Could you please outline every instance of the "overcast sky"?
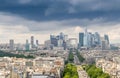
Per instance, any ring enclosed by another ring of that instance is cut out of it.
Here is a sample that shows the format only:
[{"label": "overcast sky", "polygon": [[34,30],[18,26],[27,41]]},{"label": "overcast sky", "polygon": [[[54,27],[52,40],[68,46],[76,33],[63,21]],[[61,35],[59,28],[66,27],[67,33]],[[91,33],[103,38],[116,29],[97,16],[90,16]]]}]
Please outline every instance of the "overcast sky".
[{"label": "overcast sky", "polygon": [[59,34],[60,32],[64,32],[64,33],[69,35],[69,37],[73,37],[78,38],[78,34],[79,32],[83,32],[85,27],[87,26],[89,31],[95,33],[93,32],[98,32],[102,35],[104,34],[108,34],[110,38],[110,42],[113,43],[120,43],[120,0],[0,0],[0,43],[5,43],[9,42],[9,39],[14,39],[16,43],[25,43],[25,40],[30,38],[31,35],[35,36],[35,38],[39,40],[40,43],[44,43],[44,41],[49,39],[49,35],[52,34]]}]

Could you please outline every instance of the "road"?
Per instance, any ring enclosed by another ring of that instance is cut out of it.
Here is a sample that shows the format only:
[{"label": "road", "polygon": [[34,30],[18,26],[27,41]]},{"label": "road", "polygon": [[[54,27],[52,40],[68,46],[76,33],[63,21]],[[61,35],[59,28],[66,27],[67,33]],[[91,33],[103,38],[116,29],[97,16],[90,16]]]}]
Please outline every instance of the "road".
[{"label": "road", "polygon": [[75,52],[74,53],[74,63],[77,67],[77,71],[79,76],[79,78],[90,78],[86,72],[87,71],[83,70],[82,65],[81,67],[80,62]]},{"label": "road", "polygon": [[77,65],[81,64],[80,63],[78,58],[77,55],[74,55],[74,63]]},{"label": "road", "polygon": [[87,71],[84,71],[81,65],[77,65],[77,70],[79,77],[80,78],[90,78],[86,72]]}]

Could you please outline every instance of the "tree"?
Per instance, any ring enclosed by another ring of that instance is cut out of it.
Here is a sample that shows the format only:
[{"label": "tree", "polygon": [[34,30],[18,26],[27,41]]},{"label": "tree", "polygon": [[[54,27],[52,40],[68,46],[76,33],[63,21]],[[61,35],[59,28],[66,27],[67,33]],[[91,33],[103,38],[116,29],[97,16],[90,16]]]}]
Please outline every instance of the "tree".
[{"label": "tree", "polygon": [[87,65],[85,66],[84,64],[83,69],[85,69],[88,74],[90,77],[91,78],[110,78],[109,74],[104,73],[101,68],[98,68],[94,65]]},{"label": "tree", "polygon": [[74,56],[71,50],[69,53],[69,55],[68,59],[71,64],[74,60]]},{"label": "tree", "polygon": [[78,78],[78,76],[77,67],[75,65],[68,63],[65,67],[63,75],[63,78]]},{"label": "tree", "polygon": [[80,62],[82,62],[86,59],[84,58],[83,57],[78,51],[79,50],[76,50],[76,54]]}]

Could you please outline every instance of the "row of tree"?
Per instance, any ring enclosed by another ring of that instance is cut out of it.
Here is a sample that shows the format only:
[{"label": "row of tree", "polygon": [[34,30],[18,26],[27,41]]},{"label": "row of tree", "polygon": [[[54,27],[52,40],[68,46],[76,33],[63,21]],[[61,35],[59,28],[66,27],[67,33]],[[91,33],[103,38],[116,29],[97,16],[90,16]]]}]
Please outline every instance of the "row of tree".
[{"label": "row of tree", "polygon": [[63,78],[79,78],[77,70],[77,67],[75,65],[68,63],[65,68],[63,74]]},{"label": "row of tree", "polygon": [[109,74],[103,72],[101,68],[97,68],[95,65],[84,65],[83,68],[88,74],[90,77],[91,78],[110,78]]},{"label": "row of tree", "polygon": [[34,58],[34,57],[30,55],[26,56],[22,54],[15,54],[7,52],[0,51],[0,57],[6,57],[4,56],[10,57],[23,58]]},{"label": "row of tree", "polygon": [[86,59],[78,52],[80,51],[76,50],[76,54],[80,62],[82,62]]},{"label": "row of tree", "polygon": [[70,50],[68,58],[68,62],[71,63],[73,63],[74,59],[74,56],[71,50]]}]

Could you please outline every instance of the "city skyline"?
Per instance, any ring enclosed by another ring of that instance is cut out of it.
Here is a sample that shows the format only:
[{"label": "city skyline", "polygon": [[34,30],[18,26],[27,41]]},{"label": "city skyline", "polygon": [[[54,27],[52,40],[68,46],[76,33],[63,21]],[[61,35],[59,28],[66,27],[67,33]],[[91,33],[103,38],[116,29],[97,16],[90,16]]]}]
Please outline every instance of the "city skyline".
[{"label": "city skyline", "polygon": [[[105,33],[103,34],[100,33],[96,31],[97,32],[93,32],[86,27],[85,28],[85,29],[78,33],[74,33],[77,34],[75,36],[71,36],[69,33],[69,35],[66,33],[62,32],[51,34],[49,35],[47,39],[42,42],[41,42],[39,38],[38,38],[34,35],[33,34],[31,35],[27,38],[23,38],[24,41],[23,42],[19,42],[19,43],[16,41],[17,40],[12,38],[8,40],[4,43],[3,41],[3,44],[8,44],[10,40],[14,40],[15,42],[15,44],[24,44],[28,43],[32,45],[35,44],[39,45],[38,44],[40,41],[40,44],[44,44],[46,41],[51,40],[52,36],[54,38],[62,37],[63,35],[63,38],[66,38],[65,41],[71,39],[71,38],[76,39],[77,39],[77,44],[82,44],[83,47],[83,43],[87,43],[85,42],[87,41],[84,42],[85,38],[85,34],[88,34],[86,35],[91,37],[98,34],[100,38],[100,39],[105,38],[106,40],[109,39],[109,35]],[[110,39],[108,43],[112,44]],[[84,35],[80,36],[81,32],[83,34]],[[88,40],[88,43],[92,42]],[[81,41],[82,37],[84,40]],[[79,28],[75,29],[78,30],[78,29]],[[107,35],[107,39],[106,37]]]},{"label": "city skyline", "polygon": [[[95,32],[91,30],[90,30],[85,27],[84,29],[79,29],[81,28],[77,27],[73,30],[75,30],[74,33],[70,34],[71,33],[67,34],[67,33],[65,30],[66,33],[62,32],[57,32],[52,34],[48,34],[47,38],[45,39],[40,39],[38,38],[43,36],[38,36],[39,34],[37,36],[34,34],[32,34],[28,36],[27,37],[23,36],[22,40],[18,37],[19,38],[18,42],[16,38],[13,38],[7,39],[0,43],[0,44],[4,43],[2,44],[9,43],[9,39],[10,41],[11,39],[15,41],[15,44],[25,44],[26,42],[27,39],[28,41],[31,45],[31,37],[35,38],[34,42],[34,44],[37,39],[40,43],[41,44],[45,44],[43,43],[47,40],[50,40],[50,35],[54,35],[53,36],[61,33],[65,34],[69,37],[67,38],[76,38],[77,39],[77,43],[79,43],[79,33],[86,33],[86,29],[87,29],[87,32],[93,34],[97,33],[96,32],[100,34],[101,37],[104,37],[106,35],[110,36],[108,34],[104,33],[102,33],[102,34],[96,31]],[[111,39],[110,42],[112,45]],[[81,30],[80,32],[78,31]]]},{"label": "city skyline", "polygon": [[[12,1],[6,0],[1,0],[0,3],[0,28],[0,43],[8,42],[9,39],[14,39],[19,43],[24,42],[25,44],[25,39],[27,39],[31,36],[33,35],[42,43],[44,42],[42,41],[49,39],[49,35],[52,34],[58,34],[59,32],[63,32],[69,35],[71,36],[69,37],[77,37],[79,32],[82,32],[84,29],[86,25],[90,31],[94,32],[98,32],[102,34],[104,34],[104,33],[109,35],[111,43],[120,43],[120,35],[119,37],[120,30],[119,25],[120,27],[120,22],[119,24],[120,19],[119,16],[120,18],[119,11],[120,13],[119,3],[120,1],[118,0],[115,1],[113,0],[106,1],[102,0],[101,1],[89,0],[83,1],[85,0],[70,0],[72,1],[66,0],[43,0],[39,0],[35,1],[31,0],[10,0]],[[114,5],[113,3],[114,1]]]},{"label": "city skyline", "polygon": [[120,4],[120,0],[0,0],[0,78],[120,78]]}]

